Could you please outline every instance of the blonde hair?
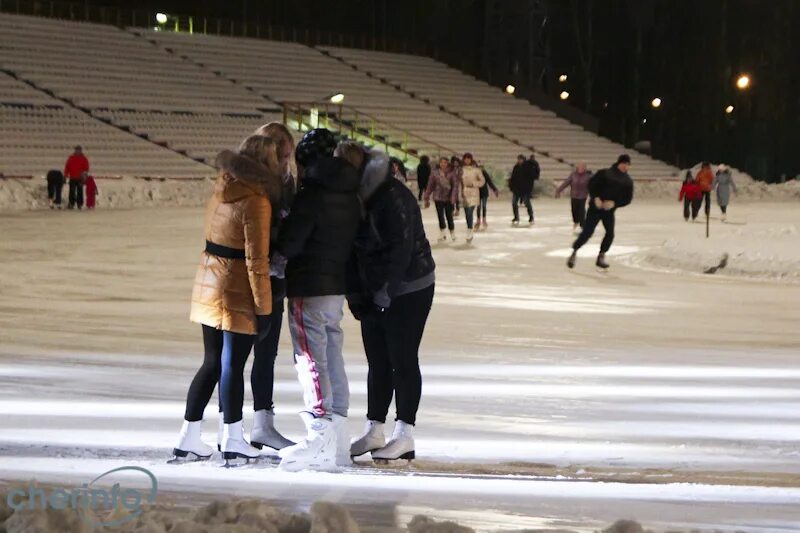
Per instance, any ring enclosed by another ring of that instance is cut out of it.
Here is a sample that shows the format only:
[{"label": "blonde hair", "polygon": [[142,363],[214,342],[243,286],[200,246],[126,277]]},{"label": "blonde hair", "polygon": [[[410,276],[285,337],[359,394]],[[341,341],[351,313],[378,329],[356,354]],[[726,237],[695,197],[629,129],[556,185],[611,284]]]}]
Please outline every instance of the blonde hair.
[{"label": "blonde hair", "polygon": [[360,168],[363,163],[366,153],[364,147],[358,143],[353,141],[344,141],[339,143],[334,152],[334,156],[342,158],[358,169]]},{"label": "blonde hair", "polygon": [[277,144],[272,138],[262,135],[251,135],[243,140],[238,150],[239,154],[250,158],[262,164],[275,174],[279,174],[280,170],[280,166],[278,162]]},{"label": "blonde hair", "polygon": [[292,174],[292,162],[293,158],[290,155],[286,160],[282,160],[284,153],[290,151],[292,155],[295,150],[295,140],[288,128],[282,123],[274,121],[261,126],[257,129],[254,134],[269,137],[275,140],[277,144],[277,150],[278,160],[283,167],[282,172]]}]

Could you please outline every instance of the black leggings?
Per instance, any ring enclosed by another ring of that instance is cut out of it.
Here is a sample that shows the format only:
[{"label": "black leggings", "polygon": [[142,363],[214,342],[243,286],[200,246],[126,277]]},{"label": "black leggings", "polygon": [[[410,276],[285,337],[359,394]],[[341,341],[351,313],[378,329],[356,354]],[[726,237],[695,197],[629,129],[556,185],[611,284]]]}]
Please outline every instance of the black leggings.
[{"label": "black leggings", "polygon": [[586,218],[586,198],[581,199],[571,198],[571,208],[573,223],[582,226],[584,225]]},{"label": "black leggings", "polygon": [[203,337],[205,353],[203,363],[191,383],[187,397],[185,420],[192,422],[202,420],[204,411],[218,382],[220,383],[220,396],[224,414],[224,423],[229,424],[242,420],[242,410],[244,395],[244,380],[243,375],[245,364],[254,341],[254,336],[224,331],[203,325]]},{"label": "black leggings", "polygon": [[702,197],[694,200],[690,200],[687,198],[684,199],[684,217],[687,221],[691,215],[692,220],[696,219],[700,210],[703,201]]},{"label": "black leggings", "polygon": [[73,179],[69,179],[69,194],[68,201],[69,199],[68,208],[73,208],[76,204],[79,209],[83,206],[84,201],[83,184],[79,180]]},{"label": "black leggings", "polygon": [[711,194],[710,192],[706,192],[704,191],[703,193],[704,211],[707,216],[710,215],[711,201]]},{"label": "black leggings", "polygon": [[615,220],[615,210],[599,210],[594,205],[590,205],[582,232],[573,244],[573,249],[577,251],[591,238],[597,226],[601,221],[605,229],[606,233],[601,243],[600,252],[605,253],[609,250],[614,240]]},{"label": "black leggings", "polygon": [[437,201],[435,203],[439,223],[439,227],[442,231],[447,227],[451,232],[454,231],[453,211],[454,207],[452,203]]},{"label": "black leggings", "polygon": [[479,220],[483,219],[484,220],[486,219],[487,211],[488,200],[488,196],[484,197],[481,197],[478,206],[477,212],[477,216]]},{"label": "black leggings", "polygon": [[48,189],[48,199],[54,203],[54,205],[61,205],[62,201],[63,181],[56,179],[47,179]]},{"label": "black leggings", "polygon": [[271,328],[267,337],[262,341],[256,343],[254,349],[254,360],[251,375],[251,385],[254,402],[254,410],[273,410],[274,374],[274,368],[277,355],[282,324],[283,314],[283,302],[273,302],[273,312],[270,316]]},{"label": "black leggings", "polygon": [[396,297],[383,316],[367,315],[361,321],[362,337],[368,362],[368,419],[384,423],[394,394],[396,407],[396,419],[414,425],[421,397],[422,383],[418,354],[427,319],[433,302],[434,285],[419,291]]}]

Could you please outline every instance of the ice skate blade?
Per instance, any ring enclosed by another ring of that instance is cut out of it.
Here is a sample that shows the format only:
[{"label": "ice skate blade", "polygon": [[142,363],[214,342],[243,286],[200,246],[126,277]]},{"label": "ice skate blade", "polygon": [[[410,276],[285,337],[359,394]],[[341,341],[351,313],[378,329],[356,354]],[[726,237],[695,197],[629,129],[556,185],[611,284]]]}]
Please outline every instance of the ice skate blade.
[{"label": "ice skate blade", "polygon": [[373,460],[376,465],[388,465],[392,461],[403,460],[407,460],[409,464],[415,459],[415,451],[412,450],[403,454],[396,458],[377,458],[373,457]]},{"label": "ice skate blade", "polygon": [[175,448],[173,450],[173,456],[167,460],[167,464],[182,464],[192,462],[197,462],[206,461],[210,459],[212,455],[202,456],[195,453]]}]

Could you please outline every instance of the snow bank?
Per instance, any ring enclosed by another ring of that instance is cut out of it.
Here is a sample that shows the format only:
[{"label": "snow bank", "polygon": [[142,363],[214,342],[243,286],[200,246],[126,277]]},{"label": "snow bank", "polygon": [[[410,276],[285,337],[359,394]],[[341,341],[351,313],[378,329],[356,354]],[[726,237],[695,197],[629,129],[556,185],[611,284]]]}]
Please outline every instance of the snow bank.
[{"label": "snow bank", "polygon": [[[712,239],[705,239],[699,224],[685,224],[690,228],[697,230],[693,235],[681,234],[666,240],[663,245],[628,257],[625,262],[638,266],[652,266],[668,270],[677,270],[726,276],[732,276],[795,283],[800,283],[800,232],[798,225],[775,223],[772,227],[725,224],[712,228]],[[706,270],[719,265],[726,255],[727,260],[722,268],[713,273]]]},{"label": "snow bank", "polygon": [[[224,501],[217,500],[199,509],[162,505],[148,507],[136,518],[113,528],[116,532],[184,533],[358,533],[362,530],[345,506],[326,502],[317,502],[312,505],[309,513],[293,513],[284,511],[272,506],[266,501],[251,499],[233,499]],[[26,509],[14,511],[6,504],[7,497],[4,493],[0,505],[0,531],[7,533],[47,533],[55,530],[64,533],[90,533],[96,529],[73,509]],[[418,515],[412,518],[404,530],[410,533],[474,533],[473,529],[448,521],[437,521],[430,517]],[[602,533],[643,533],[643,527],[636,522],[621,519]],[[113,519],[125,518],[124,511],[113,512]],[[366,532],[372,529],[368,526],[364,526]]]},{"label": "snow bank", "polygon": [[[204,206],[211,192],[212,180],[150,180],[131,178],[98,180],[99,193],[97,200],[97,209],[169,206]],[[11,210],[44,209],[48,206],[46,182],[42,179],[0,179],[0,211]],[[68,187],[64,186],[62,201],[66,208]]]}]

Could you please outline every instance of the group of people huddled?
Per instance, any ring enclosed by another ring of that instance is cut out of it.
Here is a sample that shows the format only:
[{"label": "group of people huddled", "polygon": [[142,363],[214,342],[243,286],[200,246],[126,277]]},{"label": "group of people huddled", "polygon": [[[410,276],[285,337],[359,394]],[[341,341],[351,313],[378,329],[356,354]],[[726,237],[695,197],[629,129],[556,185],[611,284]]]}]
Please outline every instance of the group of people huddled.
[{"label": "group of people huddled", "polygon": [[[205,246],[196,276],[192,298],[191,321],[201,324],[206,355],[189,388],[183,427],[173,453],[178,458],[209,458],[215,451],[200,438],[204,410],[218,384],[220,419],[217,447],[225,460],[258,458],[264,446],[278,450],[282,468],[330,470],[351,464],[353,458],[370,452],[376,460],[412,459],[415,453],[413,431],[422,391],[418,352],[434,295],[435,267],[416,197],[395,175],[388,156],[350,141],[338,142],[330,131],[318,128],[307,133],[296,147],[290,132],[280,123],[269,123],[243,141],[237,152],[223,151],[216,160],[219,173],[206,213]],[[305,407],[301,415],[308,434],[295,444],[279,433],[274,424],[273,399],[274,368],[286,298],[295,367]],[[360,321],[363,344],[369,369],[367,384],[368,410],[364,433],[351,443],[347,423],[350,393],[343,355],[343,307],[346,302],[354,318]],[[255,413],[249,440],[245,440],[243,425],[244,369],[251,349],[255,353],[251,379]],[[396,404],[396,423],[388,443],[383,429],[393,396]],[[292,157],[296,161],[297,177],[291,170]]]},{"label": "group of people huddled", "polygon": [[691,170],[687,170],[679,195],[678,202],[683,201],[684,206],[683,211],[684,220],[696,220],[703,204],[706,217],[710,216],[711,198],[711,193],[716,191],[717,202],[720,208],[723,222],[727,220],[727,208],[730,202],[731,192],[738,192],[730,168],[723,164],[719,165],[715,175],[712,171],[710,163],[704,162],[695,177]]},{"label": "group of people huddled", "polygon": [[76,146],[73,152],[66,161],[63,173],[59,170],[50,170],[46,176],[48,195],[49,209],[62,209],[62,198],[64,185],[68,182],[68,209],[82,209],[84,205],[84,198],[87,209],[94,209],[96,205],[96,198],[99,192],[95,179],[89,173],[89,161],[83,153],[81,146]]}]

